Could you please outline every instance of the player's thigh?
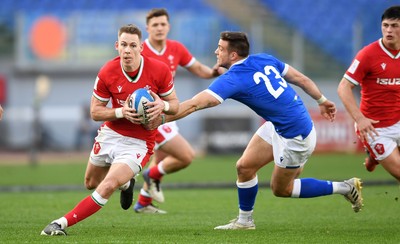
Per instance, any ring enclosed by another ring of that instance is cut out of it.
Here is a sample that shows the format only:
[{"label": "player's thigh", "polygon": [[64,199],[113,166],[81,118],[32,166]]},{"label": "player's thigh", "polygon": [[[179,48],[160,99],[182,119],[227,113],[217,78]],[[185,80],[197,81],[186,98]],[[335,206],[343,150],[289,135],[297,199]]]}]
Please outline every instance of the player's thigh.
[{"label": "player's thigh", "polygon": [[399,147],[396,147],[389,156],[385,158],[386,159],[380,161],[380,163],[384,169],[388,172],[394,177],[398,180],[400,181],[400,151]]},{"label": "player's thigh", "polygon": [[109,171],[104,179],[97,188],[96,191],[103,197],[107,199],[109,198],[116,189],[130,180],[134,176],[134,172],[131,169],[128,164],[115,162],[111,166]]},{"label": "player's thigh", "polygon": [[[236,166],[239,174],[243,174],[245,178],[254,176],[255,173],[262,167],[273,160],[273,152],[272,145],[263,139],[258,135],[254,134],[252,138],[246,148],[241,157],[238,161]],[[250,180],[252,179],[247,179]]]},{"label": "player's thigh", "polygon": [[85,185],[88,189],[92,189],[98,186],[103,179],[104,179],[109,170],[109,167],[105,167],[94,165],[89,159],[89,162],[88,162],[85,174]]},{"label": "player's thigh", "polygon": [[189,143],[181,134],[177,134],[158,149],[161,151],[165,154],[170,155],[183,161],[190,161],[194,158],[195,152],[191,145]]},{"label": "player's thigh", "polygon": [[300,174],[303,168],[302,167],[298,168],[283,168],[276,165],[274,165],[274,168],[271,179],[271,188],[275,195],[284,196],[290,196],[291,191],[292,193],[293,183],[294,179],[298,177]]}]

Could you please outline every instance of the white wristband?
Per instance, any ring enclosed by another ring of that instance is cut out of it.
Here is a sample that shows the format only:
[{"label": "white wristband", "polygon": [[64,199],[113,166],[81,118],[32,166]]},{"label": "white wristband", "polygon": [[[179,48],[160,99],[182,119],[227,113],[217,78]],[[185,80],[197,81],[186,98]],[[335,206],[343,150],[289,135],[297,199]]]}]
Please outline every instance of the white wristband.
[{"label": "white wristband", "polygon": [[319,105],[327,101],[328,99],[323,95],[322,94],[321,98],[318,99],[317,102]]},{"label": "white wristband", "polygon": [[163,111],[165,112],[169,110],[170,108],[170,106],[168,102],[167,101],[163,101],[164,105],[164,107]]},{"label": "white wristband", "polygon": [[116,108],[115,110],[115,114],[116,118],[123,118],[124,117],[123,114],[122,109],[124,108],[120,107],[122,108]]}]

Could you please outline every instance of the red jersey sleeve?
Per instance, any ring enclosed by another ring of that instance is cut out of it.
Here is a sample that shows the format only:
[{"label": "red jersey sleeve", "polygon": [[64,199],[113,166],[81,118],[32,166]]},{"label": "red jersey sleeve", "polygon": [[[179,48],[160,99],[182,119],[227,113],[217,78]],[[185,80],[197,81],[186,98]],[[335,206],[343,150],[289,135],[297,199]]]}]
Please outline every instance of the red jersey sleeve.
[{"label": "red jersey sleeve", "polygon": [[195,61],[195,59],[188,49],[181,43],[176,41],[174,41],[173,44],[170,45],[176,45],[176,50],[179,57],[180,57],[179,61],[179,65],[183,67],[190,67]]},{"label": "red jersey sleeve", "polygon": [[359,51],[352,62],[352,63],[348,69],[345,74],[345,78],[347,79],[355,85],[360,85],[363,81],[365,77],[368,72],[369,67],[368,64],[368,53],[364,47],[363,49]]}]

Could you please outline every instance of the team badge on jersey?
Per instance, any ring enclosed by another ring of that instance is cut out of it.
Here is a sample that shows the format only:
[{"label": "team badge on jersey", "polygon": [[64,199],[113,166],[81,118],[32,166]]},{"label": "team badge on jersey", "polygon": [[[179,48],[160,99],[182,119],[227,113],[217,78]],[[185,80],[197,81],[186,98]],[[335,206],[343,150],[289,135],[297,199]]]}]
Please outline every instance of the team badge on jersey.
[{"label": "team badge on jersey", "polygon": [[376,144],[374,148],[377,153],[381,155],[384,154],[385,151],[384,146],[383,144],[379,143],[377,144]]},{"label": "team badge on jersey", "polygon": [[99,142],[95,142],[93,150],[94,154],[98,154],[101,148],[100,143]]}]

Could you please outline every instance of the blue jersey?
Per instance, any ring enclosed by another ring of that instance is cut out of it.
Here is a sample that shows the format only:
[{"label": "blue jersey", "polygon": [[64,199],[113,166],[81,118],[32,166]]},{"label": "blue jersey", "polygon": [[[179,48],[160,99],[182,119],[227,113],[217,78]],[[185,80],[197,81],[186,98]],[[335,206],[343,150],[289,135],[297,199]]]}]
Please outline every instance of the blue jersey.
[{"label": "blue jersey", "polygon": [[245,104],[264,119],[271,122],[275,127],[276,132],[280,135],[286,138],[292,138],[300,135],[306,139],[312,128],[313,124],[310,116],[303,102],[294,89],[287,83],[283,77],[286,73],[289,66],[272,56],[261,53],[250,56],[232,65],[228,71],[219,77],[208,87],[208,91],[218,99],[221,103],[226,99],[230,98]]}]

